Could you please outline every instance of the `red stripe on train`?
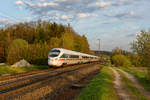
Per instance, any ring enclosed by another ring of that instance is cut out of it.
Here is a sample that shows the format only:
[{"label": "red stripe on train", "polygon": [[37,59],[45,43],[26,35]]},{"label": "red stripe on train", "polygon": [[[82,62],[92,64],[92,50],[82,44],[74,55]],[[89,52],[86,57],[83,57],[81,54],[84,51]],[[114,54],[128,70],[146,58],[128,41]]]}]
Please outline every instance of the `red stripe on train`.
[{"label": "red stripe on train", "polygon": [[67,60],[71,61],[69,60],[90,60],[88,59],[59,59],[59,61],[63,61]]}]

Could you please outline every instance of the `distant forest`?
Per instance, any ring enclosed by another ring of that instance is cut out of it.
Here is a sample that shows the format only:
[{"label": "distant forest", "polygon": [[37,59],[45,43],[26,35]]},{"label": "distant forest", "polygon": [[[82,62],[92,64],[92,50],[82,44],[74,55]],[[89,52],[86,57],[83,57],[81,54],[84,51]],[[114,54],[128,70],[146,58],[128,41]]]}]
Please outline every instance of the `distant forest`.
[{"label": "distant forest", "polygon": [[58,24],[54,22],[54,23],[49,22],[45,21],[38,21],[36,22],[20,23],[5,27],[1,28],[0,31],[0,62],[7,62],[8,64],[12,64],[22,59],[24,59],[33,64],[47,64],[47,59],[50,49],[55,48],[64,48],[90,54],[92,53],[89,48],[88,40],[87,39],[84,35],[82,36],[81,36],[75,32],[71,26],[69,24],[67,25]]},{"label": "distant forest", "polygon": [[112,52],[110,51],[103,51],[93,50],[94,54],[97,55],[102,55],[111,56],[112,54]]}]

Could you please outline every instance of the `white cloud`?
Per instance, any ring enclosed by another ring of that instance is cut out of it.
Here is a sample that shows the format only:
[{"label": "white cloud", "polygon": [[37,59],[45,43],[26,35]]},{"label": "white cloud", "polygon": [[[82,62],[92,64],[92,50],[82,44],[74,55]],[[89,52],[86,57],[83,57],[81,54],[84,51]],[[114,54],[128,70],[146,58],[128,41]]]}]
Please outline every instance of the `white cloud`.
[{"label": "white cloud", "polygon": [[104,14],[104,16],[109,17],[116,18],[122,20],[127,19],[125,20],[132,19],[141,19],[143,16],[141,14],[137,14],[136,11],[130,10],[132,11],[122,11],[115,13],[116,12],[109,14]]},{"label": "white cloud", "polygon": [[22,10],[22,6],[17,7],[20,9],[18,10]]},{"label": "white cloud", "polygon": [[97,15],[96,14],[84,13],[79,13],[76,15],[80,18],[92,17],[96,17]]},{"label": "white cloud", "polygon": [[61,15],[58,13],[56,13],[55,16],[58,17]]},{"label": "white cloud", "polygon": [[135,15],[135,12],[134,11],[130,11],[129,14],[133,16]]},{"label": "white cloud", "polygon": [[62,15],[61,18],[63,20],[68,20],[73,19],[73,16]]},{"label": "white cloud", "polygon": [[40,3],[34,4],[31,6],[36,7],[49,7],[47,6],[53,7],[58,6],[58,4],[53,2],[46,2],[48,3],[44,2],[46,3]]},{"label": "white cloud", "polygon": [[56,0],[54,1],[61,2],[65,2],[69,0]]},{"label": "white cloud", "polygon": [[25,3],[21,0],[19,0],[14,3],[17,5],[21,5]]},{"label": "white cloud", "polygon": [[61,16],[62,19],[67,20],[69,17],[65,15]]},{"label": "white cloud", "polygon": [[[31,8],[31,9],[35,8],[35,9],[39,8],[43,9],[41,8],[51,7],[55,7],[59,6],[59,4],[55,2],[47,2],[43,0],[43,1],[40,0],[40,2],[34,3],[27,1],[23,1],[23,3],[28,7],[26,8]],[[40,14],[40,13],[39,12],[39,14]]]},{"label": "white cloud", "polygon": [[30,21],[34,19],[31,17],[24,17],[23,20],[26,21]]},{"label": "white cloud", "polygon": [[44,2],[46,0],[41,0],[39,1]]},{"label": "white cloud", "polygon": [[110,1],[106,2],[102,1],[101,2],[97,2],[96,1],[95,6],[99,7],[103,7],[110,6],[114,3]]},{"label": "white cloud", "polygon": [[14,23],[8,19],[4,18],[0,18],[0,26],[3,25],[8,25]]},{"label": "white cloud", "polygon": [[[96,13],[95,12],[100,10],[100,8],[111,7],[118,7],[124,5],[128,5],[132,4],[136,1],[139,1],[137,0],[118,0],[114,1],[114,0],[109,1],[103,0],[19,0],[15,3],[18,5],[24,4],[25,8],[29,10],[34,16],[38,16],[38,18],[41,18],[46,15],[50,13],[57,12],[61,13],[63,15],[72,15],[75,19],[78,18],[94,17],[98,15],[92,13]],[[67,19],[63,16],[59,16],[60,18],[58,19]],[[131,12],[130,11],[130,15],[132,15],[135,13]],[[48,15],[47,17],[49,17]]]},{"label": "white cloud", "polygon": [[116,7],[120,6],[133,4],[141,0],[120,0],[108,1],[110,0],[106,1],[107,0],[103,1],[105,0],[96,2],[94,6],[99,7],[104,7],[102,8],[107,7]]},{"label": "white cloud", "polygon": [[[54,12],[58,12],[63,15],[69,15],[73,16],[73,18],[77,17],[77,18],[81,17],[82,18],[96,16],[95,14],[90,14],[92,13],[98,8],[88,6],[88,5],[97,1],[98,0],[91,0],[93,1],[89,0],[50,0],[52,1],[44,0],[39,0],[35,1],[31,0],[25,0],[23,1],[25,8],[26,8],[30,11],[31,11],[34,16],[38,16],[39,18],[44,16]],[[61,20],[62,19],[67,19],[67,17],[65,16],[59,16]],[[47,17],[49,17],[48,15]],[[83,14],[84,13],[86,14]]]},{"label": "white cloud", "polygon": [[141,32],[136,32],[136,36],[141,35]]}]

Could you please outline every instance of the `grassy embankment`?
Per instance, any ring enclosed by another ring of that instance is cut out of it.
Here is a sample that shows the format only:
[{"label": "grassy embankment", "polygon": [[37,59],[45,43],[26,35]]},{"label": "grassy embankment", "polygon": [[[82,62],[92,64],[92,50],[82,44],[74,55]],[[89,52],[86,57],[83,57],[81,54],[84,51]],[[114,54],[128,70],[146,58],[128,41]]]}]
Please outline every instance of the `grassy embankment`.
[{"label": "grassy embankment", "polygon": [[126,86],[131,92],[133,96],[134,94],[136,96],[138,100],[148,100],[144,95],[140,93],[140,92],[128,78],[121,72],[120,73],[123,79],[123,83],[125,87]]},{"label": "grassy embankment", "polygon": [[150,86],[149,83],[150,85],[150,80],[147,79],[147,73],[146,72],[142,72],[137,70],[134,70],[130,68],[121,68],[121,69],[130,73],[136,77],[140,83],[141,84],[142,84],[147,91],[150,91]]},{"label": "grassy embankment", "polygon": [[112,84],[114,75],[112,71],[112,70],[105,66],[106,67],[103,67],[99,74],[95,77],[85,89],[84,88],[82,92],[76,100],[118,100],[117,97],[115,89],[113,87],[113,82]]},{"label": "grassy embankment", "polygon": [[11,67],[7,65],[2,65],[4,66],[0,66],[0,75],[7,74],[14,74],[27,72],[31,71],[35,71],[43,69],[47,69],[50,67],[48,66],[40,66],[26,67]]}]

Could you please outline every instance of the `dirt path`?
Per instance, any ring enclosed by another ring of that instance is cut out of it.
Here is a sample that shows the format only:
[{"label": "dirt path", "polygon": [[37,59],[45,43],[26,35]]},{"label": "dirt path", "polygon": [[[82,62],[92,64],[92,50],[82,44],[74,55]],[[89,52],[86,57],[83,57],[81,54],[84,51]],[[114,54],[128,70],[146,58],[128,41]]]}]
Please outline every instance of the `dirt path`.
[{"label": "dirt path", "polygon": [[120,69],[116,69],[118,70],[124,74],[125,76],[126,74],[126,76],[134,85],[141,93],[142,94],[148,98],[150,99],[150,92],[146,91],[143,86],[139,84],[139,83],[134,76]]},{"label": "dirt path", "polygon": [[118,73],[117,70],[111,67],[110,68],[114,73],[115,74],[114,87],[116,90],[120,100],[136,100],[138,99],[134,96],[129,93],[131,93],[122,83],[122,78],[120,74],[119,75],[119,71]]}]

